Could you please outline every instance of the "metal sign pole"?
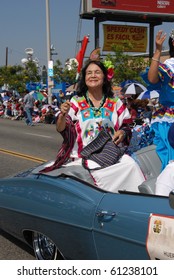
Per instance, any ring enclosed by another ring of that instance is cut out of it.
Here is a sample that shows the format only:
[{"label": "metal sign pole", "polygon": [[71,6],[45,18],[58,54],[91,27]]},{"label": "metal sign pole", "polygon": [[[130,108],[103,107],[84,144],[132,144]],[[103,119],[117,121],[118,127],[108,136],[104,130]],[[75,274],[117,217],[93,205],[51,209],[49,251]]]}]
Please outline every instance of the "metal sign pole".
[{"label": "metal sign pole", "polygon": [[[47,43],[47,67],[49,67],[50,59],[51,61],[50,45],[50,21],[49,4],[49,0],[46,0],[46,27]],[[48,104],[52,105],[52,94],[51,90],[52,84],[51,75],[50,77],[49,68],[47,71],[47,78],[48,82],[47,80],[48,86]]]}]

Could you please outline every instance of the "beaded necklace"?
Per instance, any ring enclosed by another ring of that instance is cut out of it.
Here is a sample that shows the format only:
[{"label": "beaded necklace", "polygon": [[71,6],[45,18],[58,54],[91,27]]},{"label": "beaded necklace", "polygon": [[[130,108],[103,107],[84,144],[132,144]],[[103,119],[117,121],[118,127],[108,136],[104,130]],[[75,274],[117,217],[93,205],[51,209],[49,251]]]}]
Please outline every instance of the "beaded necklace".
[{"label": "beaded necklace", "polygon": [[100,116],[101,114],[101,107],[102,107],[104,103],[106,98],[105,99],[105,95],[103,95],[99,106],[100,107],[96,108],[91,100],[90,100],[88,92],[86,92],[86,99],[88,103],[90,106],[90,107],[92,110],[94,114],[94,116]]}]

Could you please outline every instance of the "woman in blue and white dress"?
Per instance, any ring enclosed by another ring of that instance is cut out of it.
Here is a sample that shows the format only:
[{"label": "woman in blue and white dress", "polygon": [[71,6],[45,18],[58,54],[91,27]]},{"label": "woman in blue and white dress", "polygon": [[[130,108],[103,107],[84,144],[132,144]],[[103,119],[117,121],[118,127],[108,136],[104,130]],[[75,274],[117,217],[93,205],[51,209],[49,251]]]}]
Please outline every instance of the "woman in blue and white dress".
[{"label": "woman in blue and white dress", "polygon": [[166,39],[166,33],[165,35],[161,29],[157,34],[155,44],[156,42],[156,49],[153,57],[150,66],[142,76],[144,80],[151,88],[151,89],[155,89],[160,90],[159,101],[161,105],[160,109],[155,112],[152,117],[151,123],[151,127],[155,133],[154,143],[156,146],[156,150],[161,160],[162,164],[162,171],[170,160],[174,160],[174,148],[170,144],[168,140],[168,132],[171,125],[174,121],[174,29],[171,33],[169,39],[169,52],[170,58],[165,61],[164,63],[160,63],[160,58],[163,44]]}]

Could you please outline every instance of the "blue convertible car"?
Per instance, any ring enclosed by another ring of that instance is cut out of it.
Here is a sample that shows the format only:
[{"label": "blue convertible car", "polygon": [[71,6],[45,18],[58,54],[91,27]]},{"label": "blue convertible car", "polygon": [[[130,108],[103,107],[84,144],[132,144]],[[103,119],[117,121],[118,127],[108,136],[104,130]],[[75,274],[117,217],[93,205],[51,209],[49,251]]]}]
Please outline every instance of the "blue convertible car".
[{"label": "blue convertible car", "polygon": [[135,193],[120,189],[119,193],[114,193],[103,191],[84,181],[75,172],[69,175],[60,174],[58,175],[54,172],[46,175],[38,173],[36,169],[21,173],[12,178],[0,179],[0,228],[33,247],[37,259],[43,259],[47,260],[58,259],[72,259],[77,260],[96,259],[117,259],[122,260],[137,259],[141,260],[146,259],[174,259],[174,192],[170,193],[169,197],[154,196],[155,181],[160,171],[160,161],[155,152],[155,147],[152,145],[135,153],[136,158],[140,165],[147,179],[139,188],[139,192]]}]

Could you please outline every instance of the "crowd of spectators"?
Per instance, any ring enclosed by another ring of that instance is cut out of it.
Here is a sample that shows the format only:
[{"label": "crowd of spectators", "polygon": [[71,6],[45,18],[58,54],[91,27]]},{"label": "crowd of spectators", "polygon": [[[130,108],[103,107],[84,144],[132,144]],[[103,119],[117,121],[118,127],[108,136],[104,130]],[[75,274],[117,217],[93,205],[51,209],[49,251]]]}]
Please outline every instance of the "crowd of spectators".
[{"label": "crowd of spectators", "polygon": [[[42,100],[35,100],[34,105],[32,116],[33,123],[40,123],[55,124],[55,114],[59,109],[61,104],[66,101],[67,97],[69,99],[70,94],[65,95],[61,89],[59,93],[59,99],[54,96],[52,98],[52,104],[49,106],[47,97]],[[150,122],[152,113],[156,108],[157,104],[156,103],[157,100],[140,100],[128,97],[125,101],[131,114],[133,120],[139,124],[143,122],[143,119],[149,117]],[[24,98],[17,96],[12,96],[7,99],[0,99],[0,118],[7,118],[13,120],[25,120],[24,102]]]},{"label": "crowd of spectators", "polygon": [[[48,101],[46,97],[42,100],[35,100],[32,115],[32,119],[33,123],[41,123],[54,124],[55,122],[55,115],[57,111],[58,111],[60,106],[60,102],[58,102],[58,99],[54,96],[52,100],[52,105],[48,104]],[[12,95],[12,96],[3,100],[3,98],[0,99],[0,117],[2,118],[6,118],[17,121],[20,120],[26,120],[26,116],[24,108],[25,106],[24,102],[24,98],[15,96]]]}]

